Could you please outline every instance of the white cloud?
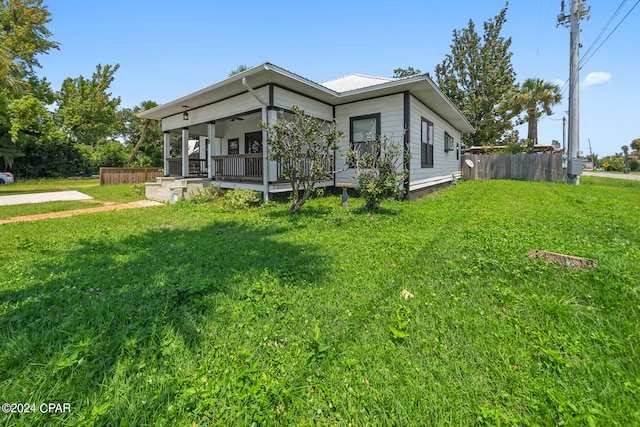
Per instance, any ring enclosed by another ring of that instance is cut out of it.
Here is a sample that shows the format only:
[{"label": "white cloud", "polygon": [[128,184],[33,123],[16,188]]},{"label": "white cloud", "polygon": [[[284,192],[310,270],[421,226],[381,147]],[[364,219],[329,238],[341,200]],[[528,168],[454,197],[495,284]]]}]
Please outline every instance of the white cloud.
[{"label": "white cloud", "polygon": [[592,72],[587,75],[582,84],[586,87],[592,86],[600,84],[607,82],[612,78],[612,74],[605,72],[599,71],[597,72]]}]

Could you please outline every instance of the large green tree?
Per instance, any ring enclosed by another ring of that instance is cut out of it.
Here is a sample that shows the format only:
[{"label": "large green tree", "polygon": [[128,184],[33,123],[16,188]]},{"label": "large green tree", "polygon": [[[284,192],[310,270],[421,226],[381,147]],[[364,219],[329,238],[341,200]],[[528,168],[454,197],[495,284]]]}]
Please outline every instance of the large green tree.
[{"label": "large green tree", "polygon": [[117,133],[117,109],[121,102],[120,97],[113,97],[109,89],[114,79],[114,75],[119,67],[119,63],[114,66],[108,65],[103,66],[99,64],[90,79],[80,76],[76,78],[66,78],[57,97],[58,108],[57,115],[62,129],[70,140],[77,143],[93,146],[107,141],[114,138]]},{"label": "large green tree", "polygon": [[544,114],[550,115],[553,114],[552,107],[561,102],[562,98],[559,86],[548,81],[538,78],[527,78],[522,84],[514,93],[511,103],[514,115],[525,113],[525,119],[528,123],[528,133],[527,137],[529,147],[532,148],[538,142],[537,131],[538,119]]},{"label": "large green tree", "polygon": [[634,152],[640,152],[640,138],[637,138],[633,140],[630,145]]},{"label": "large green tree", "polygon": [[85,170],[86,166],[82,155],[73,144],[67,141],[56,120],[55,114],[50,111],[49,106],[54,102],[55,94],[46,79],[39,80],[33,77],[28,80],[29,92],[13,99],[8,110],[11,118],[8,132],[15,150],[12,170],[20,176],[29,178],[69,176]]},{"label": "large green tree", "polygon": [[50,13],[42,0],[1,0],[0,5],[0,40],[10,55],[12,60],[22,64],[27,72],[32,72],[34,67],[40,67],[37,55],[47,53],[50,49],[58,49],[58,43],[49,39],[52,35],[46,26],[51,20]]},{"label": "large green tree", "polygon": [[403,78],[421,74],[421,72],[419,69],[415,69],[411,66],[410,66],[405,69],[400,67],[395,69],[394,68],[394,73],[393,77],[396,78]]},{"label": "large green tree", "polygon": [[159,120],[141,119],[137,117],[138,113],[155,107],[159,104],[153,101],[147,100],[132,108],[124,108],[119,110],[118,113],[120,128],[119,133],[125,144],[132,149],[128,159],[129,164],[140,166],[159,166],[162,164],[163,148],[163,134]]},{"label": "large green tree", "polygon": [[513,127],[512,118],[514,114],[510,111],[509,98],[515,87],[515,74],[511,62],[512,53],[510,52],[511,38],[501,36],[502,27],[506,20],[507,4],[498,15],[483,24],[484,33],[481,37],[476,31],[474,22],[470,20],[467,28],[453,31],[453,41],[451,47],[451,53],[447,54],[442,63],[436,66],[435,73],[437,83],[442,91],[460,109],[476,130],[475,134],[464,136],[464,143],[468,145],[488,145],[498,143]]},{"label": "large green tree", "polygon": [[[50,39],[51,34],[46,26],[50,21],[50,13],[41,0],[1,0],[0,5],[0,157],[6,167],[11,167],[15,158],[21,155],[19,136],[20,130],[14,122],[13,113],[17,112],[22,115],[16,118],[19,123],[25,123],[30,121],[27,110],[29,105],[41,113],[44,100],[37,91],[38,82],[33,69],[40,66],[36,56],[58,48],[58,44]],[[34,132],[33,123],[29,123],[30,130]],[[24,100],[19,99],[24,95],[29,97]],[[44,118],[40,115],[41,123]],[[31,114],[34,118],[38,114]]]}]

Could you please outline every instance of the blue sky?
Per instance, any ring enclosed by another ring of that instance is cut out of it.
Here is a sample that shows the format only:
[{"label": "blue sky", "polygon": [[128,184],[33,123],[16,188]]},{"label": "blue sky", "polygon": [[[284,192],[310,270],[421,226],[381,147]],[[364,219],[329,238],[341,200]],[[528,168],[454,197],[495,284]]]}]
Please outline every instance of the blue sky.
[{"label": "blue sky", "polygon": [[[453,30],[465,28],[471,18],[481,34],[483,22],[495,16],[505,5],[505,0],[392,1],[360,0],[288,1],[144,0],[87,1],[83,0],[44,0],[52,16],[49,28],[61,48],[41,57],[39,75],[47,77],[57,91],[65,77],[91,76],[97,64],[120,64],[112,89],[113,95],[122,97],[122,107],[132,107],[147,99],[164,103],[222,80],[239,65],[255,66],[267,61],[317,82],[322,82],[350,73],[359,73],[377,76],[392,76],[394,68],[411,66],[434,75],[434,69],[450,51]],[[637,48],[640,44],[640,6],[632,9],[640,0],[586,0],[591,9],[591,19],[581,21],[582,58],[590,56],[628,12],[632,11],[601,47],[582,67],[580,74],[580,149],[588,153],[590,140],[594,152],[601,156],[621,151],[620,147],[640,137],[640,55]],[[556,26],[561,0],[511,0],[502,36],[512,38],[512,61],[519,83],[532,76],[562,83],[569,78],[569,28]],[[562,142],[562,118],[568,108],[566,90],[563,103],[554,109],[554,115],[543,119],[539,127],[539,143],[550,143],[554,139]],[[598,42],[594,42],[621,5],[620,10]],[[526,137],[526,128],[520,128],[522,137]]]}]

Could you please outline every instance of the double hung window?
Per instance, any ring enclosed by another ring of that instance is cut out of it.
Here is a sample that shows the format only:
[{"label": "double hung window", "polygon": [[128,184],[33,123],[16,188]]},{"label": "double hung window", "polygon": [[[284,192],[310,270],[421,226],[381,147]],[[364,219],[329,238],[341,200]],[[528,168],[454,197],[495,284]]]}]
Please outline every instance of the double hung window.
[{"label": "double hung window", "polygon": [[447,152],[455,150],[455,146],[454,139],[449,133],[445,132],[444,137],[444,151]]},{"label": "double hung window", "polygon": [[[380,113],[350,118],[350,150],[359,153],[360,157],[368,153],[374,155],[374,150],[376,145],[376,141],[381,132]],[[353,166],[353,158],[349,161],[352,168]]]},{"label": "double hung window", "polygon": [[434,127],[433,123],[423,117],[421,120],[421,168],[429,168],[434,166]]}]

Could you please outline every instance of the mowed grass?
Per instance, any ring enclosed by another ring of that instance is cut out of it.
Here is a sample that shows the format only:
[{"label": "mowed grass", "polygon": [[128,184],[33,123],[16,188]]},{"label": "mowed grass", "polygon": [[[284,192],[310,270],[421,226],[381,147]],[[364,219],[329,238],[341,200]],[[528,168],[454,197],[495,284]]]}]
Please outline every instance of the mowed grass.
[{"label": "mowed grass", "polygon": [[[312,200],[293,218],[283,204],[273,204],[246,211],[228,211],[210,206],[180,204],[0,226],[4,242],[0,249],[0,401],[35,404],[36,414],[0,414],[4,425],[304,425],[639,425],[640,421],[640,268],[640,183],[583,177],[581,186],[506,181],[466,182],[415,202],[384,202],[382,212],[367,215],[360,200],[350,198],[350,208],[341,208],[339,197]],[[532,248],[597,259],[598,267],[582,271],[525,256]],[[70,403],[70,413],[39,413],[40,403]]]},{"label": "mowed grass", "polygon": [[33,180],[21,180],[14,184],[0,186],[0,196],[6,196],[50,192],[75,190],[90,196],[95,200],[88,201],[64,201],[4,206],[0,206],[0,219],[5,219],[17,216],[30,215],[79,209],[101,206],[106,203],[125,203],[144,199],[144,188],[140,185],[133,185],[129,184],[100,186],[99,179],[35,179]]}]

